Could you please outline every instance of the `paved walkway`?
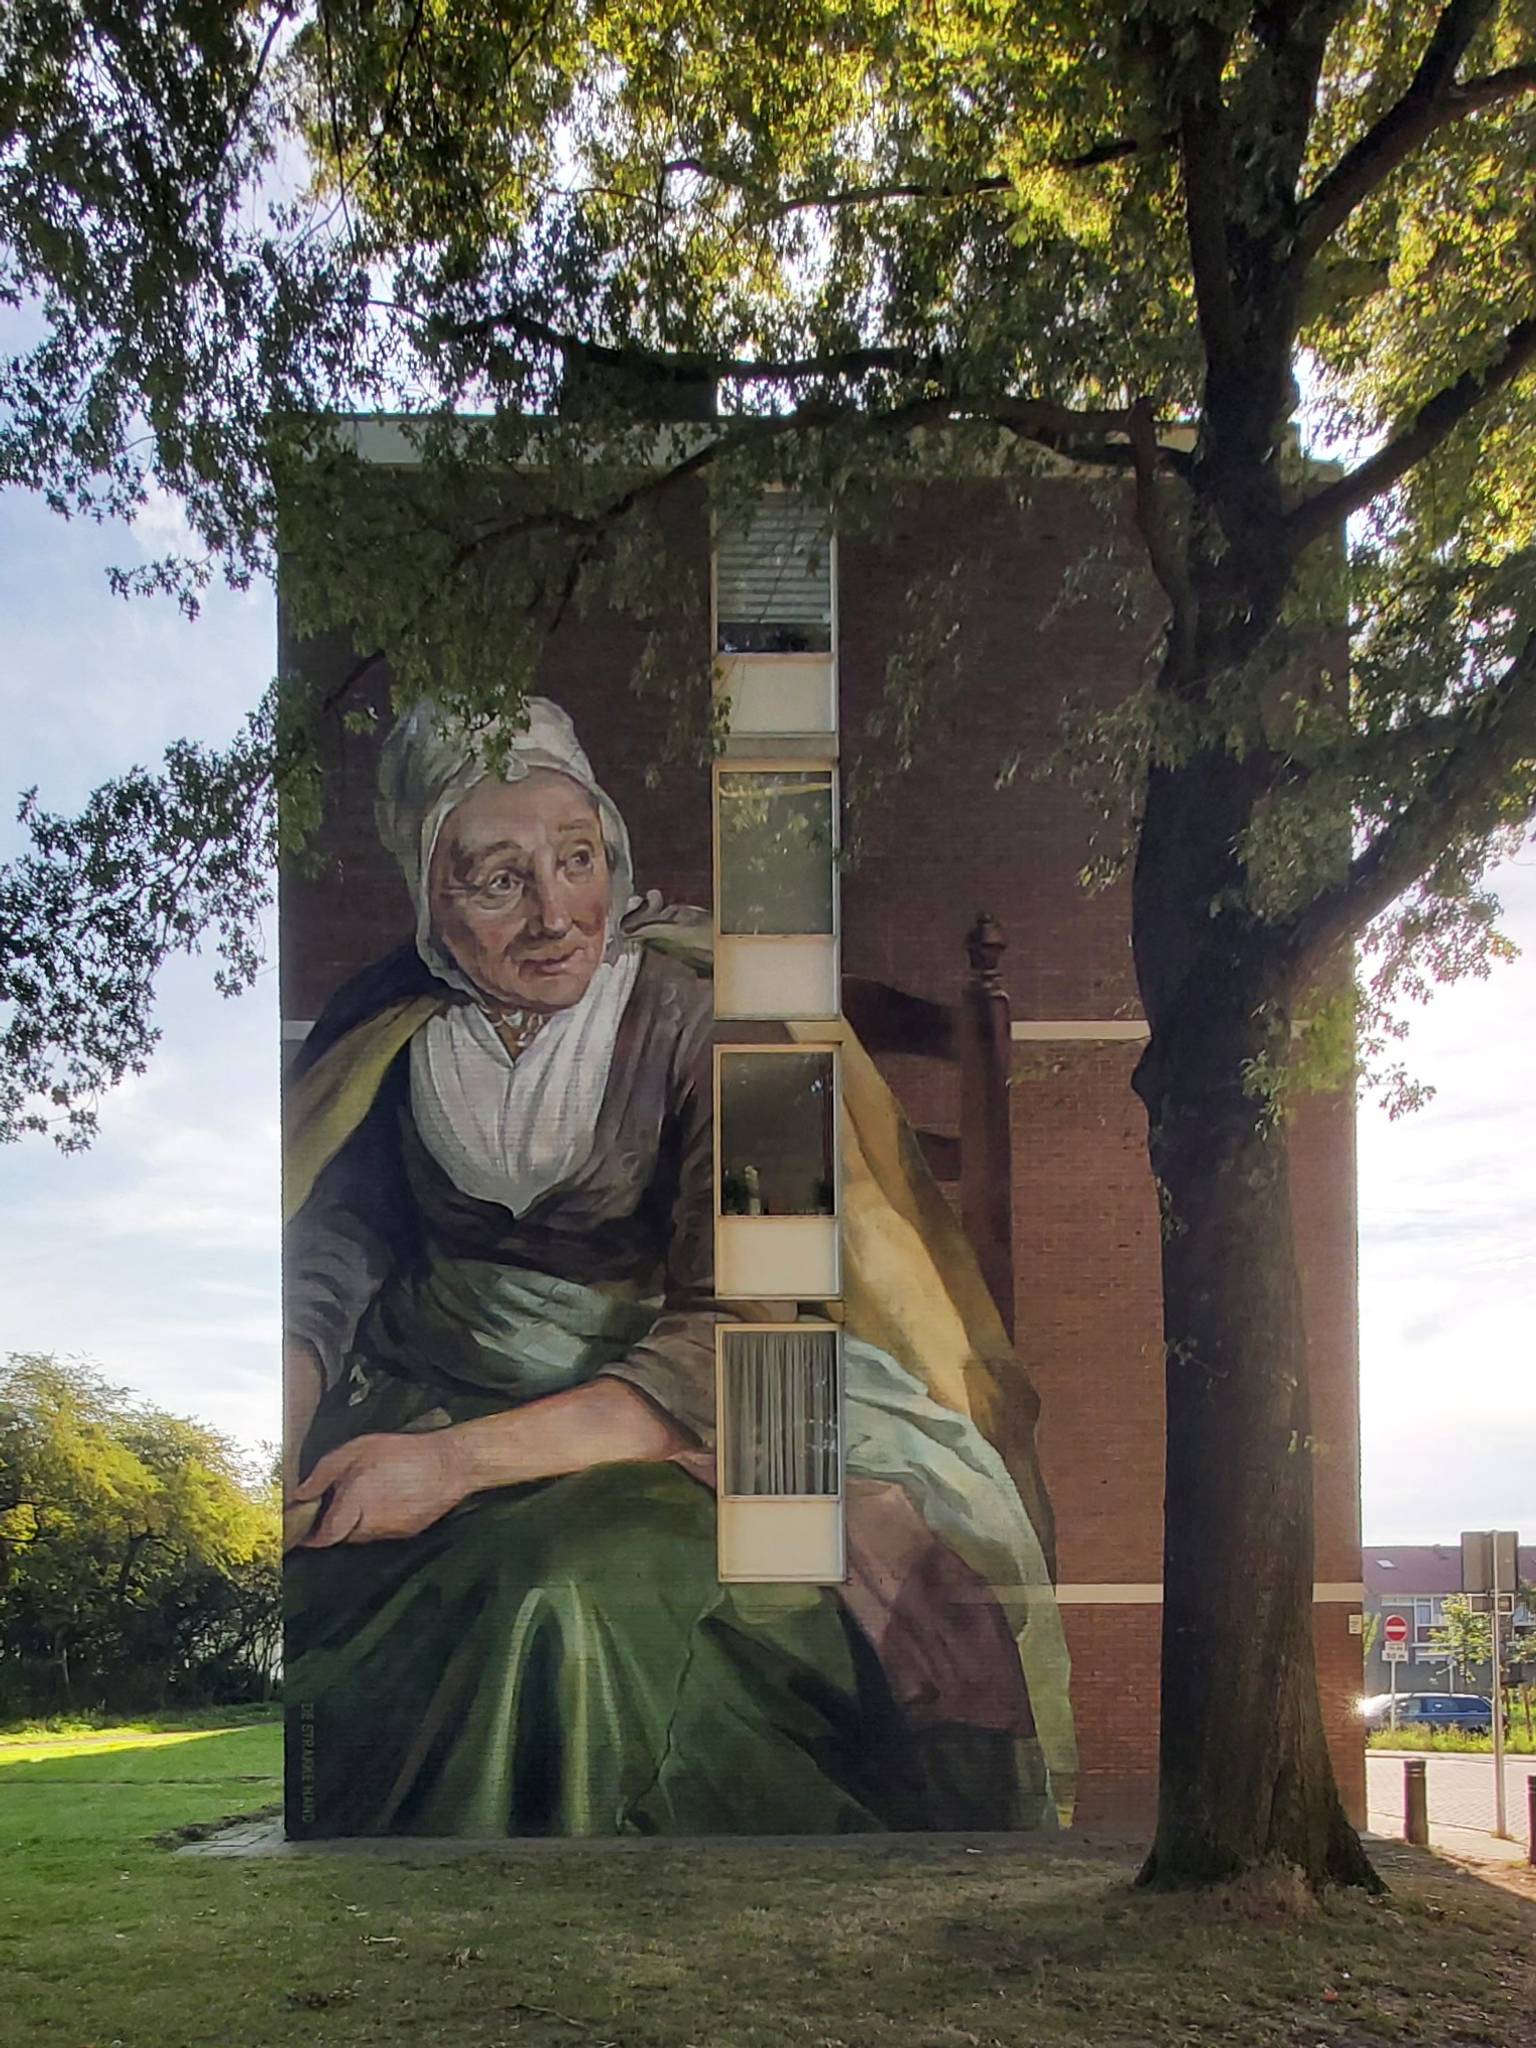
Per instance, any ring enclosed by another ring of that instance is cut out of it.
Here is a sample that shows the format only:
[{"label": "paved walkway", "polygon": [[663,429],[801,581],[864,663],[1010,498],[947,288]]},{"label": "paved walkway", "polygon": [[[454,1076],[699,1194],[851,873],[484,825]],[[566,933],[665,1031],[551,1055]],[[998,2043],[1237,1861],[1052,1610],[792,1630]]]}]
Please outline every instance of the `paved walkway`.
[{"label": "paved walkway", "polygon": [[[1431,1844],[1452,1855],[1471,1861],[1523,1864],[1527,1861],[1527,1779],[1536,1772],[1536,1757],[1524,1756],[1506,1761],[1507,1814],[1510,1839],[1500,1840],[1492,1832],[1495,1823],[1492,1756],[1462,1756],[1426,1753]],[[418,1838],[339,1842],[286,1843],[280,1818],[264,1817],[236,1823],[186,1845],[183,1853],[200,1856],[253,1856],[351,1853],[460,1855],[498,1849],[506,1853],[568,1845],[520,1840],[504,1844],[424,1842]],[[1367,1752],[1368,1829],[1374,1835],[1401,1842],[1403,1833],[1403,1764],[1411,1752]],[[1027,1847],[1032,1837],[977,1837],[978,1841]]]},{"label": "paved walkway", "polygon": [[[1527,1781],[1536,1771],[1536,1756],[1505,1758],[1508,1842],[1495,1837],[1495,1794],[1492,1756],[1422,1753],[1427,1766],[1426,1785],[1431,1844],[1466,1857],[1500,1861],[1523,1861],[1527,1854]],[[1415,1753],[1400,1751],[1371,1751],[1367,1753],[1368,1824],[1371,1832],[1401,1840],[1404,1819],[1403,1764]]]}]

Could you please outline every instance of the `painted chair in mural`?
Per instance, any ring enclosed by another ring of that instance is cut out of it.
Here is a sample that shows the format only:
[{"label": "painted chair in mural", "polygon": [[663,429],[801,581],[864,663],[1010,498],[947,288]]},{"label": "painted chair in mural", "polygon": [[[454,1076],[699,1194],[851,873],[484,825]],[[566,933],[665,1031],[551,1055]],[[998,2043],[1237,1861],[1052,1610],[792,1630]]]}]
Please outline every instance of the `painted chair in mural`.
[{"label": "painted chair in mural", "polygon": [[938,1002],[875,980],[846,975],[843,985],[844,1013],[874,1058],[897,1054],[926,1058],[959,1067],[960,1109],[958,1131],[917,1128],[916,1135],[936,1180],[957,1190],[961,1220],[1008,1334],[1014,1334],[1012,1170],[1008,1090],[1011,1054],[1011,1008],[1001,977],[1001,959],[1007,943],[996,920],[980,913],[964,940],[967,963],[958,1002]]}]

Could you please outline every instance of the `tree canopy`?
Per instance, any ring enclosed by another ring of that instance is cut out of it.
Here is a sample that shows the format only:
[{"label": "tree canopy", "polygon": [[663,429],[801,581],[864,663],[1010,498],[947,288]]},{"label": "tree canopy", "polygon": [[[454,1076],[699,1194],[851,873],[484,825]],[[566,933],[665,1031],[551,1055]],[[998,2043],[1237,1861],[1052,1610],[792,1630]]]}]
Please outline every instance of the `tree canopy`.
[{"label": "tree canopy", "polygon": [[[1498,834],[1530,810],[1531,378],[1532,11],[1524,4],[1016,7],[957,0],[917,9],[772,0],[700,10],[661,0],[491,9],[464,4],[118,8],[25,0],[0,25],[0,295],[18,307],[22,345],[0,371],[0,476],[77,515],[129,514],[156,490],[183,506],[193,547],[121,579],[193,602],[207,577],[270,570],[285,484],[287,567],[300,619],[388,649],[398,682],[483,711],[525,688],[548,622],[606,582],[646,606],[646,517],[679,481],[709,473],[721,495],[785,476],[855,509],[855,476],[935,459],[934,427],[1020,471],[1065,463],[1130,479],[1175,648],[1220,686],[1146,687],[1080,741],[1130,825],[1148,767],[1210,742],[1263,769],[1241,822],[1243,891],[1308,954],[1370,923],[1418,884],[1384,939],[1383,980],[1483,963],[1491,915],[1476,886]],[[222,756],[186,748],[105,788],[78,820],[26,807],[34,851],[0,881],[0,992],[10,999],[4,1126],[88,1138],[98,1092],[147,1057],[158,963],[211,931],[231,987],[252,974],[281,773],[295,833],[313,816],[299,710],[277,694]],[[1286,688],[1288,651],[1341,599],[1335,541],[1353,515],[1354,664],[1348,693]],[[342,413],[402,413],[419,464],[365,490]],[[1303,461],[1292,425],[1300,386],[1313,432],[1360,458],[1331,477]],[[1343,810],[1365,836],[1347,886],[1321,888]],[[1208,602],[1205,567],[1262,555],[1257,587]],[[719,413],[657,441],[655,417],[707,383]]]},{"label": "tree canopy", "polygon": [[[184,506],[195,550],[139,579],[193,598],[214,567],[239,580],[283,554],[297,624],[387,651],[397,684],[475,715],[517,703],[551,623],[601,590],[655,610],[651,525],[673,491],[706,478],[721,504],[777,479],[826,500],[841,523],[867,516],[871,480],[983,457],[1024,486],[1043,469],[1115,481],[1134,509],[1137,575],[1165,620],[1155,658],[1114,708],[1076,724],[1069,762],[1107,818],[1104,865],[1131,867],[1133,942],[1151,1040],[1137,1077],[1170,1226],[1163,1254],[1170,1435],[1166,1641],[1198,1639],[1237,1682],[1222,1706],[1248,1733],[1225,1750],[1194,1680],[1165,1665],[1164,1821],[1153,1866],[1164,1877],[1221,1874],[1265,1853],[1359,1876],[1328,1779],[1311,1679],[1309,1486],[1305,1380],[1277,1103],[1309,992],[1362,934],[1376,1014],[1403,983],[1483,967],[1498,945],[1484,873],[1536,804],[1534,156],[1536,13],[1528,0],[1136,0],[1122,7],[868,0],[590,0],[583,6],[384,0],[226,10],[160,0],[128,17],[94,0],[22,0],[0,24],[0,281],[37,334],[0,373],[0,474],[77,513],[122,510],[163,489]],[[304,704],[279,686],[228,755],[188,753],[106,787],[74,821],[28,806],[34,848],[0,882],[0,995],[10,1000],[3,1124],[88,1138],[98,1092],[148,1056],[152,981],[166,951],[215,932],[232,986],[250,975],[279,782],[295,834],[315,816]],[[1275,1480],[1270,1537],[1217,1484],[1251,1455]],[[1200,1584],[1214,1526],[1229,1513],[1248,1592]],[[399,415],[399,463],[366,462],[345,414]]]},{"label": "tree canopy", "polygon": [[61,1706],[158,1706],[170,1699],[199,1702],[246,1698],[269,1683],[277,1662],[280,1515],[275,1487],[214,1430],[134,1400],[86,1364],[38,1354],[12,1354],[0,1377],[0,1712],[46,1711]]}]

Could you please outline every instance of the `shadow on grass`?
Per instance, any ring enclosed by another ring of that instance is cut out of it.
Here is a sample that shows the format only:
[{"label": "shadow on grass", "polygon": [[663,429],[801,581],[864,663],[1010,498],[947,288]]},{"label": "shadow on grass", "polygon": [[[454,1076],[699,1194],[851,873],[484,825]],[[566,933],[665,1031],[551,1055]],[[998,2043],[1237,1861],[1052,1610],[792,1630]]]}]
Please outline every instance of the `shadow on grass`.
[{"label": "shadow on grass", "polygon": [[1315,1903],[1281,1878],[1171,1899],[1134,1891],[1135,1856],[1075,1841],[985,1837],[786,1843],[509,1844],[448,1857],[423,1844],[392,1844],[389,1856],[323,1852],[252,1860],[180,1858],[150,1844],[169,1830],[252,1808],[253,1776],[278,1765],[275,1731],[238,1730],[203,1741],[123,1750],[113,1781],[95,1775],[107,1759],[73,1756],[0,1772],[8,1843],[15,1795],[33,1808],[38,1838],[8,1852],[0,1877],[14,1904],[0,1915],[0,1960],[10,1968],[5,2043],[241,2044],[241,2048],[296,2048],[313,2041],[319,2012],[328,2048],[684,2048],[1146,2048],[1363,2048],[1386,2041],[1530,2043],[1536,1906],[1418,1852],[1387,1848],[1378,1859],[1394,1890],[1381,1902],[1344,1894]]}]

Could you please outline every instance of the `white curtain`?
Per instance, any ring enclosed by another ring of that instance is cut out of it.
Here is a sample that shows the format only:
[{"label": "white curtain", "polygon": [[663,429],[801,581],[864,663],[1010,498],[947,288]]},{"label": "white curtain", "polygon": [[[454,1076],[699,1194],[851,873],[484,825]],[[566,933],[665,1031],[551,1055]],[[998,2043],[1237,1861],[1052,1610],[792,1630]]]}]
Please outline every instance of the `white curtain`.
[{"label": "white curtain", "polygon": [[789,1329],[769,1331],[726,1331],[723,1366],[723,1424],[725,1491],[728,1495],[837,1495],[840,1490],[838,1344],[836,1331]]}]

